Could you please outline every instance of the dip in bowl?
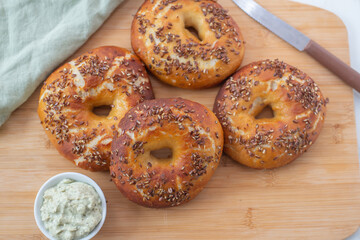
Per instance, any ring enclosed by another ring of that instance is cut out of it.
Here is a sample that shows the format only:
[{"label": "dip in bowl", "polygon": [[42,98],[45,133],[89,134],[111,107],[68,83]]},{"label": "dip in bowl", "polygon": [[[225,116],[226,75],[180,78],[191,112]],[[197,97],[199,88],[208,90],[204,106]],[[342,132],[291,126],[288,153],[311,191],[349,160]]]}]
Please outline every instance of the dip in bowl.
[{"label": "dip in bowl", "polygon": [[106,218],[106,200],[102,191],[98,185],[90,178],[80,173],[66,172],[55,176],[46,181],[40,189],[35,199],[34,212],[36,223],[43,234],[50,239],[78,239],[85,240],[90,239],[96,235],[101,228]]}]

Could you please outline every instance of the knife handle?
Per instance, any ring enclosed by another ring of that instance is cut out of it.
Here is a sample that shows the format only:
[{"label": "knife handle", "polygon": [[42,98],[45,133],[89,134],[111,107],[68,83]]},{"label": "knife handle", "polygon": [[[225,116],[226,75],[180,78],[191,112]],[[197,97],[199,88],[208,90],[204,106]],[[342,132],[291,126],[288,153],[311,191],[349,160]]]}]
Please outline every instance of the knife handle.
[{"label": "knife handle", "polygon": [[307,53],[332,72],[340,78],[346,83],[360,93],[360,74],[341,60],[314,41],[310,39],[310,41],[307,45],[304,50]]}]

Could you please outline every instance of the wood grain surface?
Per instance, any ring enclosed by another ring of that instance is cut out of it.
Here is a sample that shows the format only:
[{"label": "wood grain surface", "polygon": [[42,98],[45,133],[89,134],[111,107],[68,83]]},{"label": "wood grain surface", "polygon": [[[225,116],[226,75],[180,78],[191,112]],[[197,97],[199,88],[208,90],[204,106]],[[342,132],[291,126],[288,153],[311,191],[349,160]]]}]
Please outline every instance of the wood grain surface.
[{"label": "wood grain surface", "polygon": [[[69,161],[60,156],[45,135],[36,112],[39,88],[28,101],[15,111],[9,120],[0,130],[0,239],[46,239],[37,228],[33,215],[33,203],[38,190],[47,179],[56,174],[68,171],[80,172],[94,179],[103,190],[108,202],[108,213],[106,221],[102,229],[95,239],[342,239],[354,232],[360,223],[360,187],[352,91],[335,76],[304,53],[299,52],[254,21],[243,12],[230,0],[218,0],[227,9],[239,25],[246,42],[245,58],[242,65],[261,59],[278,58],[303,70],[315,79],[326,97],[330,98],[325,126],[319,138],[309,151],[290,165],[274,170],[254,170],[244,167],[224,155],[220,166],[207,186],[196,199],[182,206],[168,209],[148,209],[137,205],[124,198],[111,181],[108,173],[94,173],[77,168]],[[344,61],[349,62],[347,32],[342,22],[335,16],[328,12],[312,7],[282,0],[262,1],[260,2],[264,7],[294,26]],[[130,27],[132,18],[143,0],[125,0],[104,24],[72,57],[77,56],[86,51],[102,45],[117,45],[130,49]],[[219,87],[203,90],[185,90],[167,86],[152,77],[152,82],[157,98],[179,96],[197,101],[211,108]]]}]

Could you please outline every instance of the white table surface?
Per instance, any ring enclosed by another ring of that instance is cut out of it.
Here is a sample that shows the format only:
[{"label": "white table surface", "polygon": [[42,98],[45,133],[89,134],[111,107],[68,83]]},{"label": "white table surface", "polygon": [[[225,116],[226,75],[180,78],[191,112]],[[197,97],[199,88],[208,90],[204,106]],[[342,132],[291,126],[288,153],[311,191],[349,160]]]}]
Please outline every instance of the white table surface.
[{"label": "white table surface", "polygon": [[[360,29],[359,25],[360,21],[360,0],[294,0],[294,1],[311,5],[325,9],[337,15],[344,23],[346,27],[348,32],[348,36],[350,53],[350,58],[351,66],[360,73]],[[359,139],[360,135],[360,94],[354,90],[354,101],[355,111],[357,140],[357,149],[353,149],[358,151],[360,153],[360,143]],[[351,236],[346,239],[348,240],[356,240],[360,239],[360,229]]]}]

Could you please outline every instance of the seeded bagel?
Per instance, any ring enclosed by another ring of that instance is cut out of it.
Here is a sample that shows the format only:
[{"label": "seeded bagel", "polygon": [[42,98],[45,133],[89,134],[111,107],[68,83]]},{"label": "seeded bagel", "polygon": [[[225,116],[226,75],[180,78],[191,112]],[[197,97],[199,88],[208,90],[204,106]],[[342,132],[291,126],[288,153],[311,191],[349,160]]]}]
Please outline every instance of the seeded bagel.
[{"label": "seeded bagel", "polygon": [[[221,126],[213,112],[202,105],[185,99],[177,98],[173,99],[158,99],[145,101],[130,110],[120,122],[118,128],[119,133],[115,135],[112,146],[113,157],[110,167],[110,173],[113,181],[123,195],[134,202],[147,207],[166,207],[180,205],[194,198],[203,188],[210,179],[219,163],[223,146],[223,132]],[[151,155],[151,151],[169,147],[172,151],[172,157],[164,159],[159,159]]]},{"label": "seeded bagel", "polygon": [[[129,109],[146,99],[152,99],[153,95],[151,85],[144,67],[138,58],[127,50],[119,47],[107,46],[109,47],[100,47],[82,55],[58,68],[49,76],[41,90],[38,109],[38,113],[42,124],[51,142],[62,155],[82,168],[94,171],[108,170],[110,159],[110,151],[113,134],[119,121]],[[98,116],[92,112],[93,107],[108,105],[112,107],[108,116]]]},{"label": "seeded bagel", "polygon": [[[326,104],[328,100],[324,98],[318,86],[308,75],[294,67],[278,60],[267,60],[252,63],[242,68],[231,77],[220,90],[215,100],[214,111],[223,126],[225,138],[224,152],[236,161],[252,168],[263,169],[269,169],[282,166],[296,159],[314,143],[318,136],[323,125],[326,112]],[[272,107],[274,117],[257,119],[256,116],[267,106]]]},{"label": "seeded bagel", "polygon": [[[237,24],[220,5],[214,1],[178,0],[146,0],[135,15],[132,25],[131,34],[131,40],[132,46],[135,52],[142,60],[150,71],[159,79],[166,83],[177,87],[194,89],[211,87],[221,82],[234,72],[240,65],[242,61],[244,53],[243,37]],[[199,39],[190,32],[186,27],[191,27],[197,30]]]}]

